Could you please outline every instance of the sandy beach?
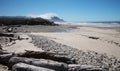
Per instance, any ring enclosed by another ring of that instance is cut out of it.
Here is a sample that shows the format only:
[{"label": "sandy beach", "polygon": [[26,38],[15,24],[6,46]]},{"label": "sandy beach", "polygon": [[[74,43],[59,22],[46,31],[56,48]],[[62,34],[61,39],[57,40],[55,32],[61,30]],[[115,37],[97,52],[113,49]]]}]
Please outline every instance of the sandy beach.
[{"label": "sandy beach", "polygon": [[[106,54],[111,56],[112,55],[118,58],[120,58],[119,53],[120,55],[120,32],[119,32],[114,29],[106,29],[94,27],[78,27],[78,29],[70,30],[69,30],[66,32],[60,32],[52,33],[54,32],[50,33],[52,32],[44,33],[32,33],[30,34],[44,36],[59,43],[60,43],[70,46],[74,48],[76,48],[80,50],[88,51],[89,50],[94,51],[100,53],[106,53]],[[99,39],[93,39],[88,37],[96,37]]]},{"label": "sandy beach", "polygon": [[[2,47],[3,50],[7,50],[9,52],[19,53],[24,52],[27,50],[34,51],[38,51],[52,52],[58,54],[64,54],[61,56],[66,57],[76,61],[76,63],[84,66],[85,65],[92,66],[92,67],[94,70],[93,66],[100,68],[105,71],[109,71],[110,70],[112,71],[119,70],[120,62],[119,64],[120,59],[120,55],[119,57],[120,51],[120,34],[119,27],[104,27],[83,25],[69,25],[53,26],[42,26],[38,25],[40,26],[27,26],[17,27],[17,33],[15,33],[13,34],[19,35],[22,40],[21,39],[17,39],[13,45],[7,46],[7,45]],[[29,30],[29,32],[27,31],[26,33],[26,30]],[[2,29],[1,31],[3,31]],[[41,27],[43,28],[40,28]],[[45,31],[42,31],[43,30]]]},{"label": "sandy beach", "polygon": [[7,46],[2,49],[7,50],[9,50],[7,51],[18,53],[25,52],[25,50],[29,50],[38,51],[42,51],[42,49],[35,47],[34,44],[30,43],[32,41],[30,37],[28,36],[26,35],[28,34],[23,34],[19,33],[20,37],[23,38],[29,38],[27,39],[21,40],[17,40],[14,42],[16,43],[11,46]]}]

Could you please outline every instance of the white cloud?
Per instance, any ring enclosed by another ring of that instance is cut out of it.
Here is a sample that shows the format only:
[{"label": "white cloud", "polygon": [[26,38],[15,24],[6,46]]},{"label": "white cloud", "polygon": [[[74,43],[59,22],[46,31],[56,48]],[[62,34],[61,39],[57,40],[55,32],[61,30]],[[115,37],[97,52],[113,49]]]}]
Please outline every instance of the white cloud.
[{"label": "white cloud", "polygon": [[58,16],[57,17],[59,16],[55,13],[46,13],[44,14],[31,14],[27,15],[34,18],[39,17],[46,19],[49,19],[54,16]]}]

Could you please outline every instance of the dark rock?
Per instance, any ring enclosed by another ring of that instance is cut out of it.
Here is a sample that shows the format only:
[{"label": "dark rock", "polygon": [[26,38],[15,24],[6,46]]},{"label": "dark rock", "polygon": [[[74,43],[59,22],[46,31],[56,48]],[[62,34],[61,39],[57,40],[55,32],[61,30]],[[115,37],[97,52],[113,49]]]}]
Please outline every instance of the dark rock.
[{"label": "dark rock", "polygon": [[59,18],[60,17],[54,16],[53,17],[52,16],[50,20],[49,18],[49,20],[57,22],[66,22],[64,20]]}]

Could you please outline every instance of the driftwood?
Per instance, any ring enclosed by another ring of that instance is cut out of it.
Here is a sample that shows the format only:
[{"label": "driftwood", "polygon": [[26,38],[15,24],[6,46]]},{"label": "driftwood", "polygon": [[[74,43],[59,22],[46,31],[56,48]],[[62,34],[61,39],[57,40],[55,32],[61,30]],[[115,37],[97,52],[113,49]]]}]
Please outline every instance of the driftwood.
[{"label": "driftwood", "polygon": [[56,70],[47,69],[49,68],[38,67],[36,66],[23,63],[19,63],[15,64],[12,68],[12,71],[54,71]]},{"label": "driftwood", "polygon": [[0,50],[3,50],[2,47],[1,43],[0,46]]},{"label": "driftwood", "polygon": [[97,67],[91,66],[87,65],[89,66],[82,65],[72,64],[68,64],[68,61],[74,62],[72,61],[68,58],[63,57],[55,53],[49,52],[32,51],[27,50],[26,52],[22,53],[17,53],[9,52],[4,50],[0,50],[0,63],[8,66],[10,70],[12,67],[12,71],[103,71],[102,69]]},{"label": "driftwood", "polygon": [[39,58],[48,59],[56,61],[65,63],[70,64],[75,63],[75,61],[70,59],[71,58],[68,58],[64,56],[62,56],[58,54],[50,52],[44,52],[36,51],[32,51],[26,50],[26,52],[22,53],[17,53],[9,52],[4,50],[0,50],[0,60],[1,58],[0,62],[1,64],[1,59],[2,61],[4,57],[5,61],[7,58],[7,60],[11,58],[12,57],[17,56],[18,57],[22,57],[35,58]]},{"label": "driftwood", "polygon": [[82,35],[82,34],[80,35],[87,37],[91,39],[95,39],[96,40],[101,38],[98,37],[90,36],[86,35]]},{"label": "driftwood", "polygon": [[[68,67],[69,67],[69,71],[103,71],[102,68],[96,67],[98,66],[85,65],[73,64],[69,64]],[[106,71],[106,70],[105,69],[105,71]]]},{"label": "driftwood", "polygon": [[11,52],[6,51],[4,50],[0,50],[0,63],[3,64],[8,64],[9,59],[15,55]]},{"label": "driftwood", "polygon": [[9,59],[14,55],[12,54],[3,54],[5,55],[0,55],[0,63],[3,64],[8,64]]},{"label": "driftwood", "polygon": [[[76,63],[70,59],[55,53],[49,52],[34,51],[32,51],[26,50],[26,52],[20,53],[9,52],[4,50],[0,50],[0,63],[6,65],[11,69],[13,66],[14,65],[20,62],[35,66],[46,68],[52,69],[56,71],[67,71],[68,69],[68,65],[66,64]],[[34,69],[32,70],[34,71]]]},{"label": "driftwood", "polygon": [[30,58],[18,57],[13,57],[9,60],[9,64],[12,64],[9,66],[14,66],[12,65],[16,64],[20,62],[32,65],[36,66],[41,67],[52,69],[58,71],[67,71],[68,67],[67,64],[59,62],[53,61],[53,60],[39,59]]},{"label": "driftwood", "polygon": [[0,33],[0,36],[9,37],[14,37],[14,34],[8,34]]},{"label": "driftwood", "polygon": [[24,53],[18,54],[19,57],[24,57],[33,58],[37,58],[50,59],[55,61],[62,62],[69,64],[75,63],[75,60],[70,60],[72,59],[62,56],[61,56],[58,54],[50,52],[44,52],[36,51],[32,51],[26,50],[26,52]]},{"label": "driftwood", "polygon": [[96,39],[96,40],[100,38],[98,37],[89,36],[88,38],[95,39]]},{"label": "driftwood", "polygon": [[5,50],[0,50],[0,55],[3,54],[9,54],[13,52],[9,52]]}]

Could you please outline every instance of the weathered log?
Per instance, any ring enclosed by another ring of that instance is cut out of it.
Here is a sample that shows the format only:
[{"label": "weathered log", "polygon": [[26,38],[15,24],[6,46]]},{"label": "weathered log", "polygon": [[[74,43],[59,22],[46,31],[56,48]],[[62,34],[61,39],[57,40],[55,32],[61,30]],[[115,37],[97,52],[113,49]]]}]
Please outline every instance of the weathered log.
[{"label": "weathered log", "polygon": [[88,38],[95,39],[96,39],[96,40],[100,38],[98,37],[89,36]]},{"label": "weathered log", "polygon": [[[70,59],[70,58],[65,57],[55,53],[51,52],[44,52],[36,51],[32,51],[26,50],[26,52],[22,53],[17,53],[9,52],[5,50],[0,50],[0,55],[5,56],[8,55],[12,55],[10,57],[16,56],[21,57],[35,58],[38,58],[49,59],[60,62],[63,62],[68,64],[75,63],[75,61]],[[5,57],[3,58],[9,58],[7,57],[9,56]],[[1,56],[0,57],[1,59]]]},{"label": "weathered log", "polygon": [[0,36],[9,37],[14,37],[14,34],[10,34],[0,33]]},{"label": "weathered log", "polygon": [[59,62],[54,61],[52,60],[38,59],[31,58],[17,57],[12,57],[9,61],[10,67],[17,63],[21,62],[24,63],[37,66],[42,67],[43,67],[56,70],[59,71],[67,71],[68,67],[67,64]]},{"label": "weathered log", "polygon": [[40,67],[36,66],[23,63],[19,63],[15,64],[12,68],[12,71],[56,71],[51,69]]},{"label": "weathered log", "polygon": [[0,55],[0,64],[4,64],[7,65],[9,61],[10,58],[14,56],[13,55],[12,53],[10,54],[6,54]]},{"label": "weathered log", "polygon": [[55,61],[62,62],[69,64],[76,63],[75,60],[71,60],[71,59],[64,56],[60,56],[58,53],[56,56],[56,53],[49,52],[45,52],[35,51],[30,51],[28,50],[24,53],[18,54],[18,57],[24,57],[33,58],[37,58],[50,59]]},{"label": "weathered log", "polygon": [[0,46],[0,50],[3,50],[2,47],[1,43]]},{"label": "weathered log", "polygon": [[13,52],[9,52],[5,50],[0,50],[0,64],[8,65],[9,59],[14,56],[14,53]]},{"label": "weathered log", "polygon": [[84,65],[74,64],[70,64],[68,65],[69,69],[68,71],[103,71],[103,69],[98,67],[89,65]]},{"label": "weathered log", "polygon": [[[34,52],[39,53],[43,53],[45,51],[35,51],[29,50],[25,50],[27,54],[28,53],[36,53]],[[51,54],[56,55],[54,54],[61,55],[68,55],[64,53],[60,53],[50,52],[46,52],[44,53]]]},{"label": "weathered log", "polygon": [[14,52],[5,51],[7,50],[0,50],[0,55],[3,54],[10,54]]}]

